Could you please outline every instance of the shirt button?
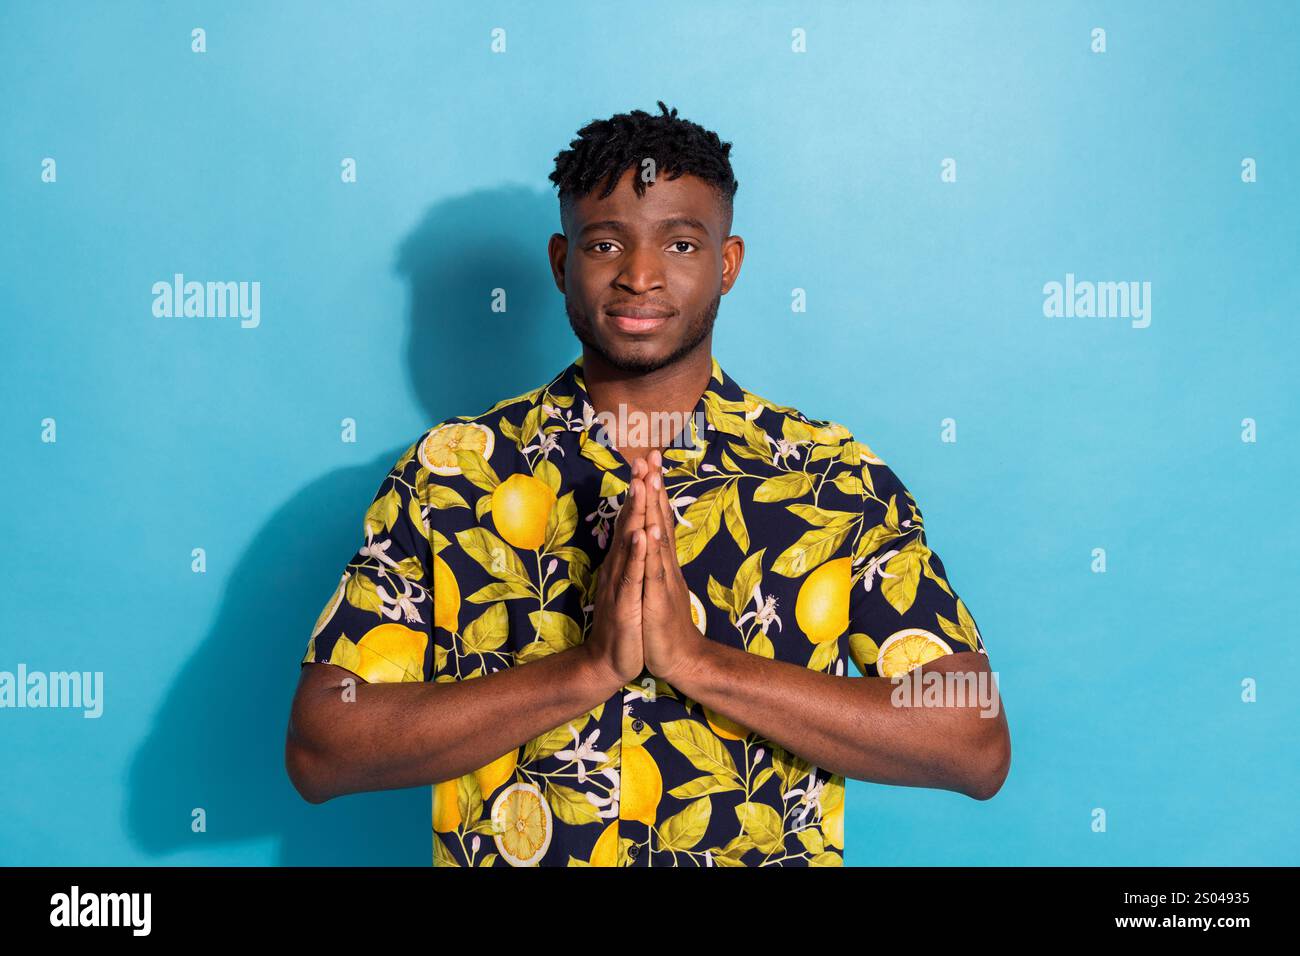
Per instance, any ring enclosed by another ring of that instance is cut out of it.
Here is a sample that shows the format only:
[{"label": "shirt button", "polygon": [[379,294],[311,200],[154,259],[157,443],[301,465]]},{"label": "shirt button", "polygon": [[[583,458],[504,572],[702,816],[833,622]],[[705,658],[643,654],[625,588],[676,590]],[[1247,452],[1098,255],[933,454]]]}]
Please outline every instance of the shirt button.
[{"label": "shirt button", "polygon": [[628,847],[628,854],[629,858],[635,860],[639,854],[639,844],[633,844]]},{"label": "shirt button", "polygon": [[632,728],[634,731],[639,733],[644,727],[644,722],[638,718],[633,720],[632,724]]}]

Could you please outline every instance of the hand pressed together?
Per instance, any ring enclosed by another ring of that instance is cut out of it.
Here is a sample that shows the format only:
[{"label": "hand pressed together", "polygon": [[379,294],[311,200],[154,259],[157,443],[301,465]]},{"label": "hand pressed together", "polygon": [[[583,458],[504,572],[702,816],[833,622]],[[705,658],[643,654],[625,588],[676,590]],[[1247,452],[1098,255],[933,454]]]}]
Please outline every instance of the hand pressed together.
[{"label": "hand pressed together", "polygon": [[591,654],[623,684],[633,680],[644,670],[671,683],[693,667],[705,639],[692,620],[688,588],[676,557],[675,520],[662,478],[662,455],[654,450],[632,463],[633,475],[625,502],[615,522],[610,551],[599,573],[592,631],[588,639]]}]

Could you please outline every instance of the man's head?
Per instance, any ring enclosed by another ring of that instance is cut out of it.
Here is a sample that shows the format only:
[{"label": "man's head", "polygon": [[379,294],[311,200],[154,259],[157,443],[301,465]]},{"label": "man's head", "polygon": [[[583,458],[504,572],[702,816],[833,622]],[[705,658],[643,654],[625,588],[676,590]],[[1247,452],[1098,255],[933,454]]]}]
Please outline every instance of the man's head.
[{"label": "man's head", "polygon": [[642,374],[674,363],[710,339],[721,296],[733,286],[743,258],[743,240],[730,234],[736,183],[728,157],[731,147],[712,132],[679,117],[660,101],[661,116],[638,110],[589,123],[557,158],[550,178],[558,188],[563,233],[551,236],[550,255],[555,281],[564,295],[571,328],[586,347],[617,369]]}]

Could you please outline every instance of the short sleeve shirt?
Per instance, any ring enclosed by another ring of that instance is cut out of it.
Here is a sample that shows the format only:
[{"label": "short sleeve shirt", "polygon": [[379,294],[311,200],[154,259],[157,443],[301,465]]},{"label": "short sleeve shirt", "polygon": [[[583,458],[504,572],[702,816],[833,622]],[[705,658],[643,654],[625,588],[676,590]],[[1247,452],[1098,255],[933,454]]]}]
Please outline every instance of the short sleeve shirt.
[{"label": "short sleeve shirt", "polygon": [[[592,624],[596,571],[607,553],[615,519],[624,502],[633,470],[591,405],[579,356],[544,385],[473,416],[459,416],[431,426],[398,458],[365,512],[362,543],[346,565],[316,624],[302,662],[330,662],[370,682],[461,681],[528,663],[580,644]],[[676,518],[677,553],[698,629],[707,638],[753,654],[844,677],[893,678],[944,654],[986,651],[975,622],[928,543],[917,503],[889,466],[843,426],[763,399],[739,385],[713,358],[711,378],[692,415],[666,426],[664,484]],[[844,859],[845,780],[764,738],[645,671],[606,701],[463,777],[433,784],[431,822],[434,866],[840,866]]]}]

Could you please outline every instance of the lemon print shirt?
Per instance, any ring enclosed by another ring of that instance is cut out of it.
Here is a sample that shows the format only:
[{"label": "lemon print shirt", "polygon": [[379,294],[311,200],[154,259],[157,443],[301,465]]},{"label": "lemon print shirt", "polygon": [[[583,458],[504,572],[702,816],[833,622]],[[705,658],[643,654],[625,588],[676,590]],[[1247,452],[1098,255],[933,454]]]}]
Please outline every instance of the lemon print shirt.
[{"label": "lemon print shirt", "polygon": [[[364,515],[364,536],[317,620],[303,662],[332,662],[371,682],[467,680],[559,652],[580,643],[592,622],[595,579],[632,474],[629,461],[607,442],[586,390],[580,356],[545,385],[472,416],[453,417],[428,429],[394,464]],[[739,386],[713,358],[710,384],[665,457],[664,482],[677,519],[678,555],[698,627],[705,637],[762,656],[841,676],[893,677],[940,655],[985,648],[971,614],[949,584],[941,559],[928,548],[919,506],[889,467],[844,427],[765,400]],[[644,673],[594,709],[468,774],[432,785],[432,859],[435,866],[840,866],[843,861],[846,782]]]}]

